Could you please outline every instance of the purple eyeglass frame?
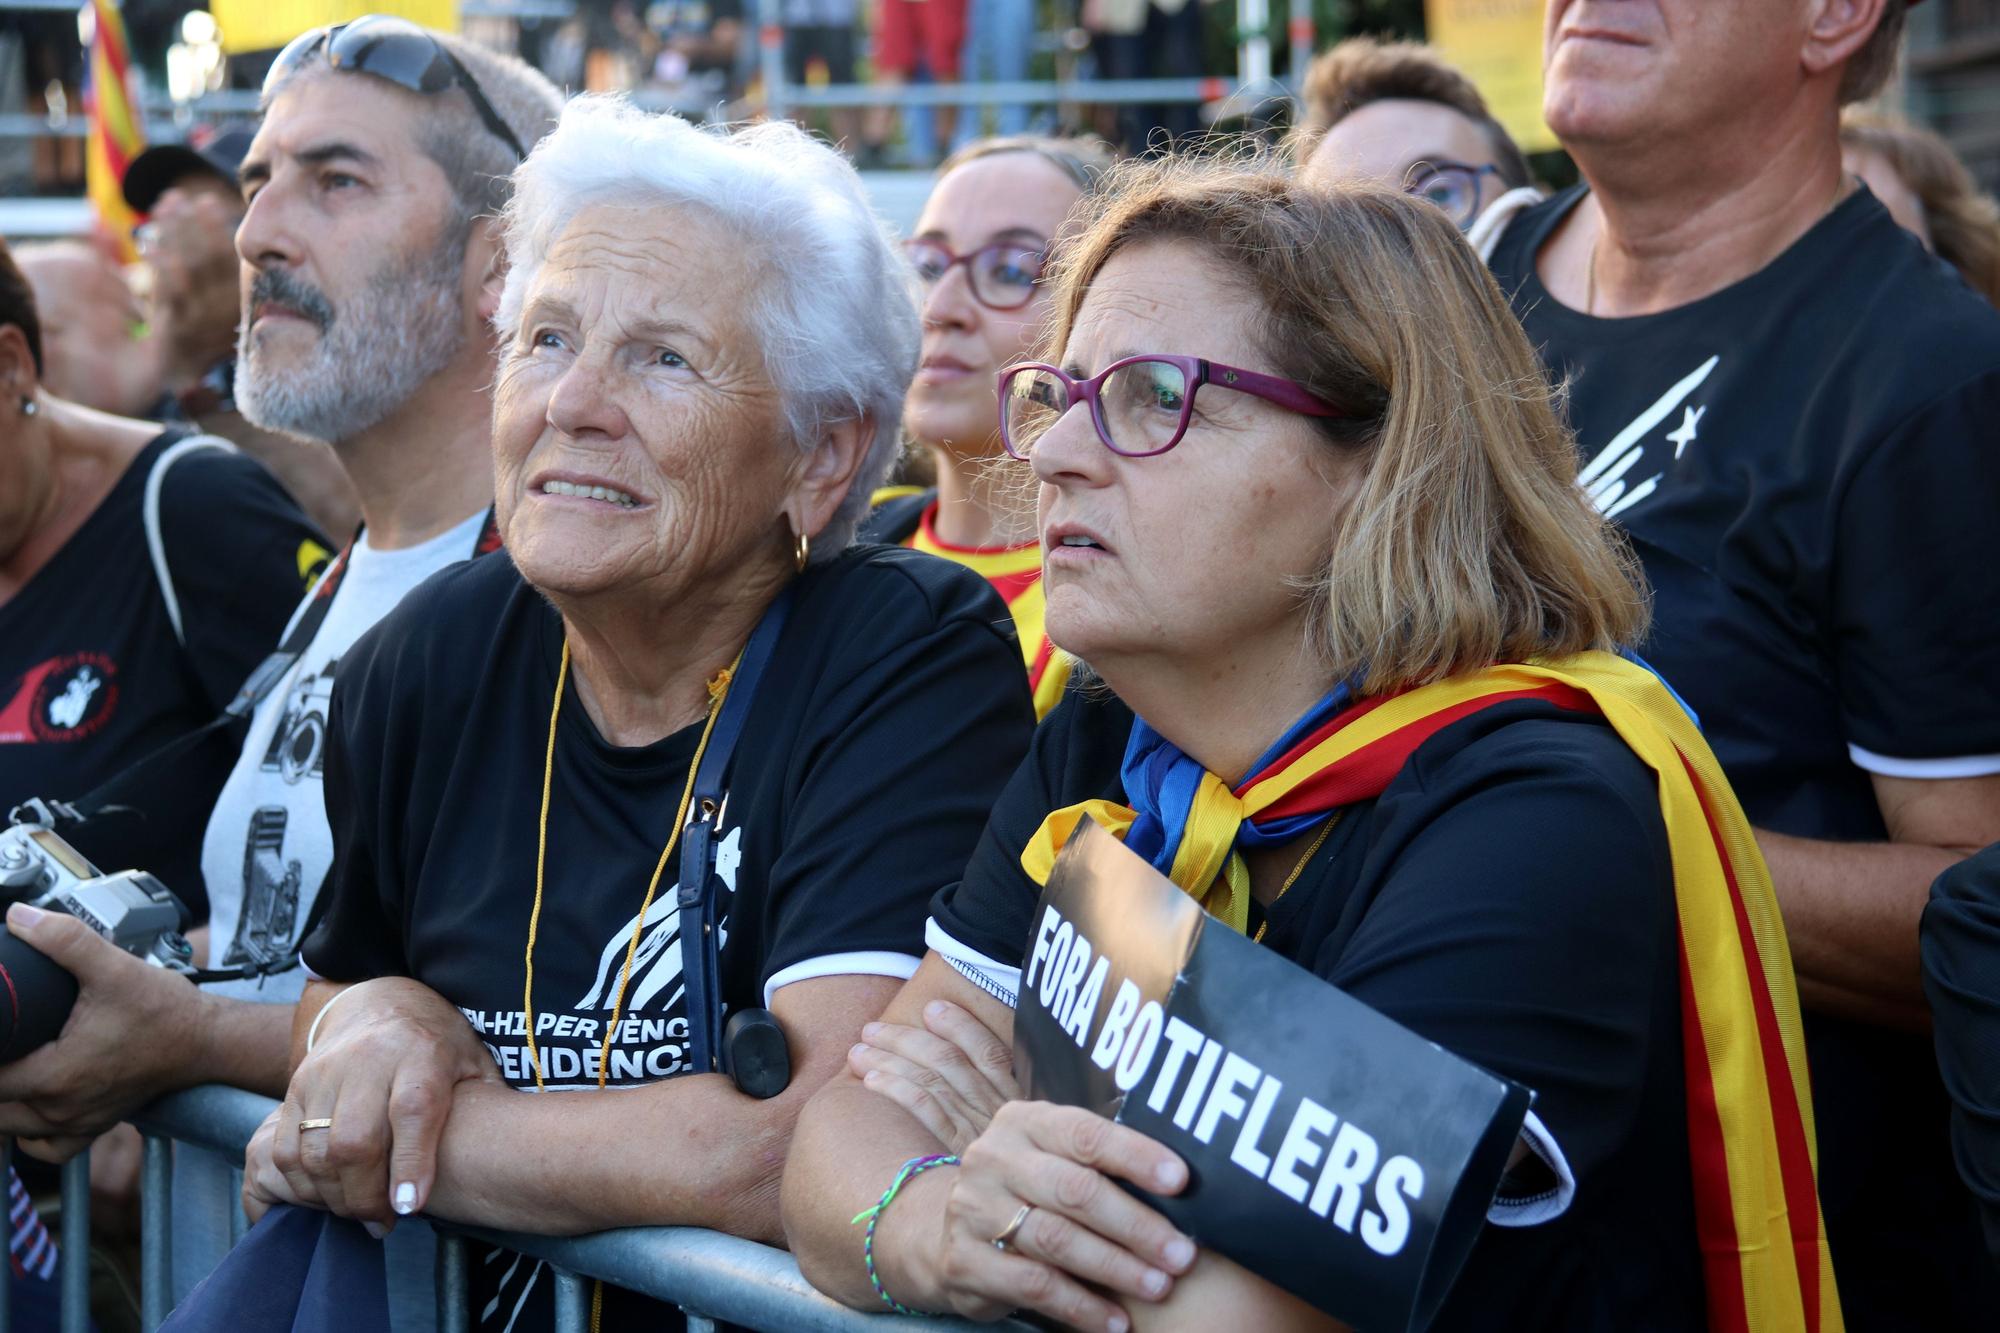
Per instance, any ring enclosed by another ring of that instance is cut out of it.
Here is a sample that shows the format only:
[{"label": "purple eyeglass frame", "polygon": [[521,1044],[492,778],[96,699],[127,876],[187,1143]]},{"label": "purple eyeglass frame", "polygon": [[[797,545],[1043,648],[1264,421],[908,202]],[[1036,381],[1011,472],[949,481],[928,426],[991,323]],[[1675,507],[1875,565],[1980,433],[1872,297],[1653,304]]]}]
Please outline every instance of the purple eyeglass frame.
[{"label": "purple eyeglass frame", "polygon": [[[1042,285],[1042,271],[1047,262],[1047,248],[1016,241],[994,242],[964,254],[957,254],[941,242],[919,237],[906,239],[902,244],[903,255],[915,266],[915,251],[922,250],[934,252],[945,257],[946,263],[936,277],[925,279],[928,284],[940,283],[953,267],[964,265],[967,271],[968,288],[977,303],[997,311],[1009,312],[1023,308],[1032,302]],[[1021,300],[1008,304],[1000,304],[989,299],[981,290],[975,265],[983,256],[999,251],[1011,251],[1036,255],[1037,272],[1028,292]]]},{"label": "purple eyeglass frame", "polygon": [[[1025,461],[1029,455],[1016,447],[1008,430],[1006,404],[1008,384],[1014,375],[1029,372],[1048,372],[1064,385],[1069,400],[1063,413],[1074,407],[1080,398],[1088,403],[1098,438],[1112,452],[1126,458],[1154,457],[1174,449],[1181,441],[1190,423],[1197,392],[1208,384],[1256,396],[1300,415],[1322,418],[1347,416],[1295,381],[1187,356],[1141,354],[1119,359],[1096,375],[1080,381],[1055,366],[1037,362],[1016,363],[1000,370],[996,379],[1003,445],[1011,457]],[[1154,449],[1134,451],[1119,447],[1111,439],[1101,406],[1101,388],[1108,377],[1118,370],[1139,363],[1163,363],[1179,370],[1189,386],[1175,431],[1166,444]]]}]

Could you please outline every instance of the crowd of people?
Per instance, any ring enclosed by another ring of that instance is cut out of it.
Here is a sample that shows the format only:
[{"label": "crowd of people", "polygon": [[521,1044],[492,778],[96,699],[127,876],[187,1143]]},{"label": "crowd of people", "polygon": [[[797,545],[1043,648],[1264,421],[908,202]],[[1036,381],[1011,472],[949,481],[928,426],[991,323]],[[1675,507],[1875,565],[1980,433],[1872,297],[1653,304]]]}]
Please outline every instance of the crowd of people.
[{"label": "crowd of people", "polygon": [[[690,1224],[787,1247],[816,1287],[857,1310],[1040,1316],[1082,1330],[1343,1327],[1239,1260],[1243,1243],[1168,1220],[1190,1163],[1098,1111],[1024,1096],[1014,1026],[1043,886],[1088,817],[1232,930],[1535,1097],[1436,1329],[1980,1330],[2000,1305],[2000,852],[2000,602],[1984,524],[2000,500],[1982,421],[2000,407],[2000,214],[1934,136],[1860,111],[1893,69],[1907,5],[1551,1],[1545,109],[1582,182],[1548,193],[1471,82],[1424,46],[1352,39],[1315,62],[1290,140],[1119,159],[1102,140],[1004,132],[947,157],[909,237],[886,231],[845,155],[790,122],[714,126],[557,86],[524,61],[389,17],[304,33],[272,61],[254,134],[146,155],[127,178],[150,281],[140,294],[86,246],[0,248],[0,798],[86,800],[66,837],[101,867],[151,869],[189,904],[200,984],[127,953],[76,917],[15,902],[6,927],[80,983],[59,1037],[0,1066],[0,1130],[45,1161],[69,1159],[165,1092],[218,1082],[280,1099],[242,1159],[177,1146],[172,1287],[194,1317],[260,1249],[230,1244],[233,1181],[250,1216],[351,1218],[381,1243],[391,1326],[430,1327],[435,1256],[426,1218],[547,1235]],[[468,1265],[479,1328],[549,1328],[555,1297],[544,1265],[494,1249]],[[594,1327],[671,1327],[670,1308],[600,1282]],[[50,1242],[16,1206],[16,1275],[45,1276]],[[944,0],[908,0],[911,47],[934,42]]]}]

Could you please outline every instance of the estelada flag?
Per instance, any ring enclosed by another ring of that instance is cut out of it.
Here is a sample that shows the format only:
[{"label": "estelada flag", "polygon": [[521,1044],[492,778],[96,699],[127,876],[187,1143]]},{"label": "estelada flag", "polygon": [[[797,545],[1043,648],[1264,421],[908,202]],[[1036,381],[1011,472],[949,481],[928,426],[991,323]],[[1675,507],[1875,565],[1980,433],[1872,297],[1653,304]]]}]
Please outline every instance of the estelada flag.
[{"label": "estelada flag", "polygon": [[130,49],[120,12],[112,0],[89,0],[93,19],[84,96],[89,128],[86,150],[87,193],[95,208],[98,224],[116,245],[120,258],[128,263],[137,258],[132,231],[138,219],[122,197],[121,184],[128,165],[145,146],[142,123],[129,87]]}]

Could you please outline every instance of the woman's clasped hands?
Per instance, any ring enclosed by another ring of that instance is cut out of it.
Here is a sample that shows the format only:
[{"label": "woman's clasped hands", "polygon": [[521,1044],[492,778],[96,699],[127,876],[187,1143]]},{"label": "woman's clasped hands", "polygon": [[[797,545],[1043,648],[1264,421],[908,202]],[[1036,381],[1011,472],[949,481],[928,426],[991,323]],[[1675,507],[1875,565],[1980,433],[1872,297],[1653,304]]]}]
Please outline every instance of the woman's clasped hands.
[{"label": "woman's clasped hands", "polygon": [[457,1088],[466,1081],[504,1085],[496,1065],[464,1015],[431,989],[405,978],[382,978],[354,986],[326,1010],[285,1097],[252,1138],[246,1157],[242,1202],[253,1223],[273,1204],[292,1203],[322,1208],[363,1222],[373,1235],[385,1235],[399,1217],[424,1209],[436,1182],[438,1149]]},{"label": "woman's clasped hands", "polygon": [[1077,1328],[1120,1333],[1132,1326],[1120,1298],[1159,1303],[1196,1261],[1195,1242],[1121,1186],[1123,1181],[1159,1196],[1176,1194],[1187,1184],[1187,1168],[1180,1158],[1154,1140],[1088,1110],[1020,1099],[1007,1044],[961,1007],[940,1000],[925,1007],[923,1029],[885,1023],[869,1024],[849,1058],[849,1069],[871,1090],[898,1103],[961,1158],[956,1170],[928,1173],[911,1184],[902,1203],[882,1214],[875,1250],[885,1287],[902,1303],[983,1320],[1028,1308]]}]

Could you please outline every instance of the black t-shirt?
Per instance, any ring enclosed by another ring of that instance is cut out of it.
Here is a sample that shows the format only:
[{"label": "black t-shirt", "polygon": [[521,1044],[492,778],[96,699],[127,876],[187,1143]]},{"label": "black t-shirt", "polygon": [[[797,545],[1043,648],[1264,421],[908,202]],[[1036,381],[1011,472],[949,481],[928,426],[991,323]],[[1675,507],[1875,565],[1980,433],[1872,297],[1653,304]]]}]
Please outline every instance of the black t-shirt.
[{"label": "black t-shirt", "polygon": [[[1527,1226],[1487,1225],[1435,1326],[1442,1331],[1694,1330],[1706,1326],[1688,1162],[1675,905],[1671,861],[1654,776],[1602,720],[1526,701],[1495,706],[1445,728],[1421,745],[1378,799],[1348,807],[1291,888],[1250,924],[1267,923],[1262,943],[1412,1030],[1537,1092],[1535,1109],[1574,1174],[1575,1195],[1560,1216]],[[1125,799],[1119,773],[1133,714],[1103,691],[1072,691],[1044,721],[1025,763],[1002,795],[961,883],[937,895],[932,918],[952,942],[1010,969],[1024,957],[1040,890],[1020,866],[1020,853],[1050,811],[1090,798]]]},{"label": "black t-shirt", "polygon": [[[167,742],[217,717],[258,664],[273,651],[308,582],[327,559],[326,543],[264,468],[248,456],[218,448],[196,448],[178,456],[158,478],[159,535],[182,623],[177,637],[148,541],[144,515],[147,485],[162,454],[183,437],[169,431],[147,444],[75,533],[0,611],[0,814],[30,796],[77,799]],[[199,863],[201,831],[233,755],[201,763],[147,795],[144,821],[108,817],[77,838],[106,871],[135,866],[153,871],[199,914],[206,915]]]},{"label": "black t-shirt", "polygon": [[[805,573],[732,760],[718,844],[721,994],[729,1009],[764,1006],[774,987],[811,976],[868,973],[907,976],[917,964],[928,897],[959,874],[1000,788],[1025,752],[1034,719],[1004,609],[983,579],[945,562],[890,548],[859,547]],[[514,1087],[534,1086],[522,1030],[523,953],[533,899],[544,748],[563,635],[560,617],[501,553],[441,572],[414,591],[342,659],[331,709],[324,789],[335,845],[325,920],[303,949],[309,967],[330,980],[411,975],[465,1010]],[[671,828],[701,728],[697,723],[648,747],[616,748],[599,737],[571,684],[558,728],[535,968],[535,1016],[547,1087],[595,1088],[598,1054],[637,909]],[[611,1051],[611,1084],[638,1085],[687,1070],[674,864],[654,897]],[[481,1326],[502,1327],[525,1289],[531,1298],[516,1329],[549,1326],[549,1281],[532,1262],[476,1264],[474,1308],[499,1312]],[[606,1326],[659,1327],[671,1314],[635,1297],[606,1295]]]},{"label": "black t-shirt", "polygon": [[[2000,771],[2000,565],[1991,547],[2000,501],[1994,422],[2000,419],[2000,316],[1899,227],[1867,191],[1857,191],[1764,270],[1697,303],[1629,320],[1591,318],[1552,299],[1535,274],[1535,256],[1581,190],[1522,213],[1500,241],[1491,265],[1554,378],[1566,379],[1586,487],[1631,536],[1655,593],[1654,629],[1642,653],[1691,705],[1754,825],[1785,834],[1837,841],[1885,838],[1869,773],[1936,778]],[[1990,1329],[2000,1290],[1981,1250],[1973,1203],[1950,1171],[1944,1098],[1928,1039],[1813,1015],[1806,1026],[1819,1129],[1821,1194],[1850,1329]]]}]

